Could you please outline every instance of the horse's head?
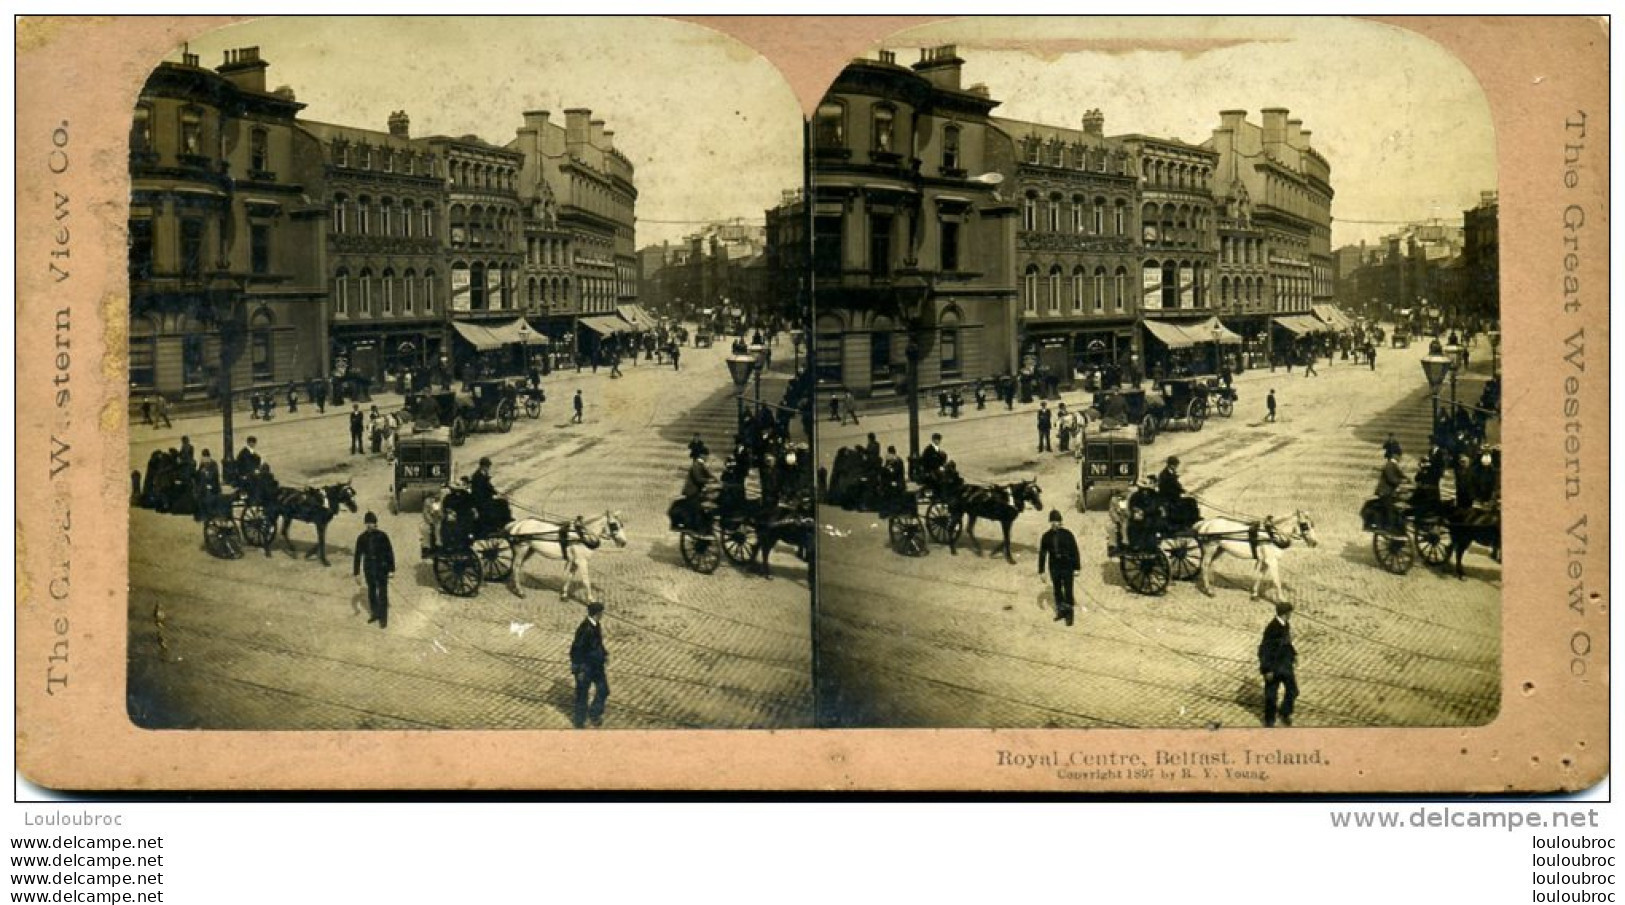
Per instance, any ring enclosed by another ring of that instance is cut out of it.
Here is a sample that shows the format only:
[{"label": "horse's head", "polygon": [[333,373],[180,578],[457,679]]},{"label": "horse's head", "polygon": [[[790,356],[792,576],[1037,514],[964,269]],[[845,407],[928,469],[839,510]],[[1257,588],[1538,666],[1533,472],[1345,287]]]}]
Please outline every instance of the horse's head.
[{"label": "horse's head", "polygon": [[605,512],[605,534],[619,547],[625,547],[629,541],[624,530],[624,524],[619,512]]},{"label": "horse's head", "polygon": [[356,492],[350,481],[346,481],[344,484],[331,486],[327,492],[332,512],[336,513],[340,505],[348,508],[350,512],[354,513],[358,511],[356,499]]},{"label": "horse's head", "polygon": [[1318,546],[1318,540],[1314,532],[1314,524],[1310,516],[1304,510],[1296,510],[1295,515],[1296,525],[1294,531],[1294,536],[1303,539],[1308,546],[1313,547]]},{"label": "horse's head", "polygon": [[1015,485],[1012,496],[1014,505],[1019,509],[1026,503],[1030,503],[1034,511],[1043,511],[1043,506],[1040,487],[1035,478]]}]

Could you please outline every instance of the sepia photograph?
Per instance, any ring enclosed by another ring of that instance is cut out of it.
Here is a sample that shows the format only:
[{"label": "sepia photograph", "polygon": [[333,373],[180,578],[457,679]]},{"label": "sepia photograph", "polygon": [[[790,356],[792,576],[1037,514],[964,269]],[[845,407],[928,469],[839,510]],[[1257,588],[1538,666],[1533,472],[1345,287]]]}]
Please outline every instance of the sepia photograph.
[{"label": "sepia photograph", "polygon": [[129,165],[129,718],[147,729],[781,728],[811,725],[811,403],[798,282],[778,265],[776,244],[800,232],[772,213],[801,190],[801,117],[793,94],[769,64],[734,40],[695,25],[657,19],[589,20],[271,18],[201,33],[155,64],[132,110]]},{"label": "sepia photograph", "polygon": [[845,67],[813,115],[810,150],[821,537],[818,609],[820,716],[823,725],[877,727],[1345,727],[1483,725],[1498,715],[1501,680],[1501,395],[1496,147],[1488,103],[1468,69],[1433,42],[1384,24],[1341,19],[1111,19],[963,19],[905,31]]}]

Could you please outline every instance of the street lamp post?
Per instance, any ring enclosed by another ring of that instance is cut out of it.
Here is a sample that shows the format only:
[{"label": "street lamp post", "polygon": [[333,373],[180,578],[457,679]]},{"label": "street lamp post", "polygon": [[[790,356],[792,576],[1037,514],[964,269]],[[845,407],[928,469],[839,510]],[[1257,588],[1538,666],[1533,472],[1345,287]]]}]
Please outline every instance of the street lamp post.
[{"label": "street lamp post", "polygon": [[[1421,365],[1431,390],[1432,404],[1432,425],[1436,425],[1438,421],[1438,401],[1439,391],[1445,376],[1452,368],[1451,360],[1441,355],[1429,355],[1421,360]],[[1433,429],[1430,425],[1430,436]]]},{"label": "street lamp post", "polygon": [[[743,391],[752,374],[756,369],[756,360],[752,355],[735,353],[727,357],[726,362],[731,378],[739,392],[736,397],[737,403],[737,409],[736,413],[738,422],[743,424]],[[760,384],[758,375],[757,382],[757,395],[759,403]]]},{"label": "street lamp post", "polygon": [[529,331],[526,320],[521,316],[518,326],[518,334],[520,338],[521,367],[521,377],[529,370],[529,362],[528,337]]},{"label": "street lamp post", "polygon": [[893,288],[901,318],[908,327],[909,340],[905,350],[907,364],[906,379],[910,468],[917,461],[920,451],[919,408],[919,360],[923,352],[919,339],[921,333],[929,327],[930,304],[933,288],[930,275],[920,271],[914,261],[909,261],[904,268],[896,271]]},{"label": "street lamp post", "polygon": [[1221,341],[1224,329],[1221,323],[1216,318],[1212,326],[1212,331],[1214,350],[1214,357],[1213,374],[1218,375],[1221,371],[1221,362],[1222,358]]}]

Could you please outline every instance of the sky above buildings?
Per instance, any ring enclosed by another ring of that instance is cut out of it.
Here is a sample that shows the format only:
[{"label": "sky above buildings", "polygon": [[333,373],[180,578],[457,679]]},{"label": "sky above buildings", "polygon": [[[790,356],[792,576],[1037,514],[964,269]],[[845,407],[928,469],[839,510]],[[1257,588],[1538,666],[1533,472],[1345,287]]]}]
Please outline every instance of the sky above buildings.
[{"label": "sky above buildings", "polygon": [[897,34],[882,45],[898,51],[899,63],[919,58],[909,48],[953,43],[965,61],[964,84],[986,83],[1000,104],[994,115],[1077,128],[1086,109],[1101,108],[1107,135],[1141,133],[1199,144],[1212,136],[1221,109],[1247,109],[1249,122],[1262,123],[1261,108],[1286,107],[1312,134],[1311,143],[1331,164],[1333,192],[1333,247],[1379,239],[1407,223],[1437,218],[1460,225],[1463,210],[1477,206],[1481,191],[1496,189],[1494,133],[1488,104],[1471,72],[1440,45],[1406,30],[1355,19],[1218,18],[1134,19],[1080,18],[972,18],[931,24]]},{"label": "sky above buildings", "polygon": [[587,107],[615,133],[614,144],[636,166],[638,247],[684,237],[712,222],[741,217],[760,225],[765,210],[779,203],[781,190],[798,187],[802,178],[800,106],[778,71],[745,46],[697,25],[664,19],[341,18],[264,19],[208,32],[189,41],[203,66],[218,67],[225,49],[256,45],[269,65],[267,85],[292,87],[308,119],[383,131],[391,110],[407,111],[413,137],[472,134],[499,146],[513,139],[524,110],[547,109],[561,126],[565,108]]},{"label": "sky above buildings", "polygon": [[[637,169],[639,247],[689,235],[711,222],[740,218],[754,223],[801,179],[801,107],[775,69],[746,46],[697,25],[655,18],[266,19],[209,32],[190,41],[205,65],[218,65],[223,49],[256,44],[270,64],[269,86],[292,86],[311,119],[382,130],[391,110],[406,109],[415,136],[475,134],[498,145],[511,139],[525,110],[590,107]],[[916,58],[911,48],[954,42],[965,61],[964,84],[986,83],[1000,104],[996,115],[1076,128],[1090,107],[1104,111],[1107,134],[1142,133],[1200,143],[1209,137],[1222,109],[1245,109],[1256,124],[1264,107],[1288,107],[1333,169],[1333,246],[1376,240],[1408,223],[1436,218],[1455,223],[1496,181],[1494,135],[1487,102],[1470,72],[1445,49],[1407,30],[1356,19],[1222,18],[978,18],[942,21],[899,33],[882,42],[906,63]]]}]

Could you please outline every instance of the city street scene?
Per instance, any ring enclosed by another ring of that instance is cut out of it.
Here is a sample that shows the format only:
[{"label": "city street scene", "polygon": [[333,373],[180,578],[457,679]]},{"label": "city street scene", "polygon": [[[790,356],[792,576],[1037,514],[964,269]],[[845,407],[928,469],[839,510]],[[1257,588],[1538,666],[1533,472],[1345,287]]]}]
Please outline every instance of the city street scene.
[{"label": "city street scene", "polygon": [[[811,620],[814,464],[804,281],[776,262],[784,209],[801,198],[801,119],[793,96],[772,67],[704,28],[660,20],[266,20],[202,35],[158,64],[137,101],[131,128],[129,715],[139,727],[173,729],[761,729],[811,727],[814,717]],[[642,43],[684,47],[683,54],[640,55]],[[361,28],[370,52],[354,59]]]},{"label": "city street scene", "polygon": [[[1179,23],[982,20],[907,31],[845,69],[818,108],[811,132],[819,523],[817,651],[819,724],[858,727],[1332,727],[1484,725],[1498,714],[1501,678],[1500,423],[1496,171],[1487,112],[1469,74],[1436,47],[1364,22],[1226,22],[1194,43]],[[1333,72],[1373,72],[1370,59],[1394,60],[1353,90]],[[1003,50],[1052,42],[1054,54]]]}]

